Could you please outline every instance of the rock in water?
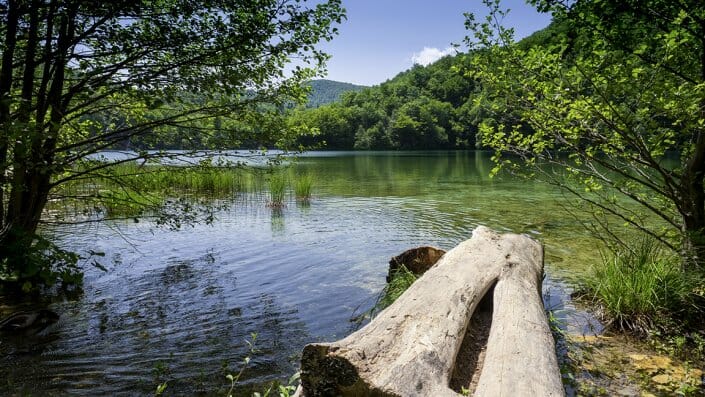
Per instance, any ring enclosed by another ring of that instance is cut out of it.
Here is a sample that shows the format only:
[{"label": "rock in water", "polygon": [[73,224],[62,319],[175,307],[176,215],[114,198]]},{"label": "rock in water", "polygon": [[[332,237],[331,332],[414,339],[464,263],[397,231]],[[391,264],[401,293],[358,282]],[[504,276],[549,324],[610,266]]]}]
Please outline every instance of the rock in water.
[{"label": "rock in water", "polygon": [[444,250],[428,246],[423,246],[408,250],[392,258],[389,262],[389,270],[387,278],[387,282],[390,282],[394,274],[402,265],[415,275],[419,276],[425,273],[429,269],[445,254]]},{"label": "rock in water", "polygon": [[33,311],[26,311],[14,313],[1,321],[0,322],[0,332],[11,334],[37,335],[51,325],[59,321],[59,315],[51,310],[44,309]]}]

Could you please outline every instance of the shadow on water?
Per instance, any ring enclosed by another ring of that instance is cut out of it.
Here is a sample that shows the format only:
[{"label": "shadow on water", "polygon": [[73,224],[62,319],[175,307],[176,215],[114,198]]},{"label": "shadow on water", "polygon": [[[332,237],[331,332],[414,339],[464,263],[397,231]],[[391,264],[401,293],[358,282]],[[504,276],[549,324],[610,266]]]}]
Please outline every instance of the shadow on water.
[{"label": "shadow on water", "polygon": [[[183,394],[203,393],[210,394],[228,386],[225,375],[239,371],[243,358],[251,354],[245,341],[254,332],[258,333],[257,349],[247,370],[249,378],[262,382],[277,379],[276,374],[293,372],[294,364],[289,359],[307,339],[307,332],[295,308],[283,306],[272,294],[252,292],[244,295],[238,285],[237,276],[225,277],[216,266],[217,257],[210,253],[196,260],[170,260],[164,267],[125,277],[90,293],[92,299],[75,302],[55,303],[52,308],[61,314],[61,321],[50,334],[39,337],[12,339],[5,335],[0,346],[0,394],[38,393],[86,395],[151,394],[159,383],[167,381],[169,390]],[[244,382],[240,387],[247,388],[249,382]]]}]

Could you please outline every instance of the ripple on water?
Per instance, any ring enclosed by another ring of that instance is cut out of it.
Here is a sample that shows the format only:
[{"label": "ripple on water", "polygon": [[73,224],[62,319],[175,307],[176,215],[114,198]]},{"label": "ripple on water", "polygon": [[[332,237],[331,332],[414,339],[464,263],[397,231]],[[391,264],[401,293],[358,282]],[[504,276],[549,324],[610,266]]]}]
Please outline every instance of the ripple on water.
[{"label": "ripple on water", "polygon": [[[297,357],[306,342],[342,338],[350,332],[350,317],[369,308],[383,286],[389,258],[415,246],[432,245],[447,249],[468,238],[477,224],[520,232],[536,230],[557,247],[547,258],[569,258],[572,247],[553,237],[567,227],[549,216],[554,209],[533,189],[474,179],[462,172],[447,178],[443,177],[452,167],[445,163],[428,168],[433,175],[427,177],[416,159],[410,158],[408,180],[389,185],[383,172],[389,164],[355,162],[331,169],[345,174],[346,182],[333,188],[334,177],[319,179],[321,192],[308,207],[289,201],[283,210],[268,208],[263,194],[241,195],[233,206],[217,214],[219,219],[212,226],[198,225],[175,231],[154,228],[150,222],[85,225],[58,232],[67,248],[105,252],[106,272],[87,268],[85,294],[77,301],[56,302],[50,307],[61,314],[63,320],[49,338],[32,342],[28,352],[2,341],[0,350],[0,394],[28,393],[33,394],[112,395],[152,394],[157,384],[166,380],[172,393],[189,395],[199,391],[215,392],[229,386],[224,373],[237,371],[248,350],[245,340],[254,332],[258,334],[257,350],[245,375],[244,385],[286,378],[295,370]],[[565,295],[547,302],[572,311]],[[428,180],[443,180],[438,189],[423,185]],[[358,176],[351,176],[359,166],[370,167]]]}]

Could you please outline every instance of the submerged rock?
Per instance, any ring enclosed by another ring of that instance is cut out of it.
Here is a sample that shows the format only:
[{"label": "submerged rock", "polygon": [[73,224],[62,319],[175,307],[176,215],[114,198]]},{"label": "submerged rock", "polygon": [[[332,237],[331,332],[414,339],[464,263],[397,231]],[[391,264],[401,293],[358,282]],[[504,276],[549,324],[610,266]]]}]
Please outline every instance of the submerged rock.
[{"label": "submerged rock", "polygon": [[59,314],[47,309],[41,309],[34,311],[29,311],[17,312],[0,321],[0,332],[10,334],[36,335],[40,333],[50,326],[59,321]]}]

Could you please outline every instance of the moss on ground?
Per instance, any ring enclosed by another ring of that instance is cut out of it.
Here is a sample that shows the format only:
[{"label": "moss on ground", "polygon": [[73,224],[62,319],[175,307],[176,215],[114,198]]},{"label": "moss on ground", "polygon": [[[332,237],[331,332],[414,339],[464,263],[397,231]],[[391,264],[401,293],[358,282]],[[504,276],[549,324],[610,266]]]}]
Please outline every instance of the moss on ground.
[{"label": "moss on ground", "polygon": [[577,396],[639,396],[643,397],[666,396],[705,396],[704,371],[705,363],[701,361],[693,362],[667,355],[654,349],[642,341],[625,336],[597,336],[565,335],[568,348],[562,358],[562,367],[568,374],[569,385],[567,394]]}]

